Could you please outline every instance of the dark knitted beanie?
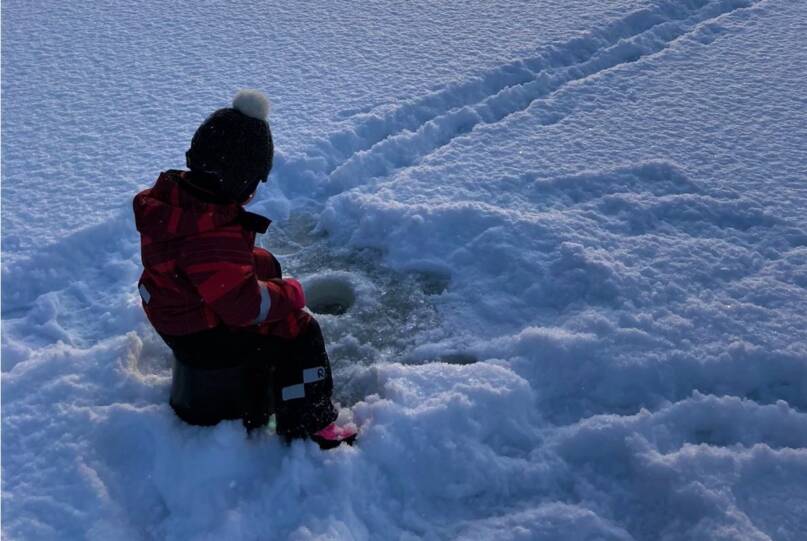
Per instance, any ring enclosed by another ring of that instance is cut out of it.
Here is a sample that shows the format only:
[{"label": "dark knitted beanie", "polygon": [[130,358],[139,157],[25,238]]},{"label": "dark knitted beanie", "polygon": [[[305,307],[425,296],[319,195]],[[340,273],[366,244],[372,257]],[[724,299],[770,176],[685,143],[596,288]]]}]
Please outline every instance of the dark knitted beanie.
[{"label": "dark knitted beanie", "polygon": [[273,148],[271,133],[267,118],[269,105],[266,97],[258,91],[250,90],[242,90],[235,97],[231,108],[223,108],[216,111],[201,124],[193,136],[190,149],[186,153],[187,166],[192,171],[218,177],[219,183],[217,190],[220,195],[235,202],[243,202],[254,192],[260,182],[266,182],[272,166]]}]

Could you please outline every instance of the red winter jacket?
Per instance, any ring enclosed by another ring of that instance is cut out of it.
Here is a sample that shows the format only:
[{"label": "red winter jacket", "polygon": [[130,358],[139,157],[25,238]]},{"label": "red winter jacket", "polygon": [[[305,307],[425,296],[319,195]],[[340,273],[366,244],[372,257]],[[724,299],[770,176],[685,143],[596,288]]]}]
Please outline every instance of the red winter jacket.
[{"label": "red winter jacket", "polygon": [[168,171],[161,174],[153,187],[140,192],[133,200],[136,226],[141,235],[141,253],[144,270],[139,282],[143,306],[149,320],[158,332],[168,335],[186,335],[223,325],[228,327],[293,338],[308,321],[308,315],[302,311],[305,301],[301,285],[294,279],[281,279],[279,264],[268,251],[254,247],[256,232],[264,233],[270,222],[264,217],[245,211],[241,205],[208,203],[193,195],[194,191],[188,172]]}]

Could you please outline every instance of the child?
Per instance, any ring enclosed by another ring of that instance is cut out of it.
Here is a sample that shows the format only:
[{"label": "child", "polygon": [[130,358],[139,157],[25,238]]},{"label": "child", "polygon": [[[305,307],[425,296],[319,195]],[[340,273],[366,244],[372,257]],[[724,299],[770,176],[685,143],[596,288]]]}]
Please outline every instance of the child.
[{"label": "child", "polygon": [[243,90],[236,95],[231,108],[218,109],[198,127],[185,158],[189,171],[171,170],[161,173],[154,186],[138,194],[134,200],[135,223],[140,234],[144,271],[138,284],[147,318],[175,354],[175,367],[171,405],[181,418],[193,424],[210,425],[224,419],[241,417],[248,430],[267,423],[270,404],[274,400],[278,433],[290,438],[309,437],[326,449],[355,439],[355,430],[335,425],[337,413],[331,402],[332,384],[331,370],[318,322],[303,310],[306,297],[298,281],[282,277],[278,260],[268,251],[254,247],[255,234],[265,232],[271,220],[245,210],[242,205],[252,198],[260,182],[266,182],[272,165],[273,147],[267,116],[268,100],[258,91]]}]

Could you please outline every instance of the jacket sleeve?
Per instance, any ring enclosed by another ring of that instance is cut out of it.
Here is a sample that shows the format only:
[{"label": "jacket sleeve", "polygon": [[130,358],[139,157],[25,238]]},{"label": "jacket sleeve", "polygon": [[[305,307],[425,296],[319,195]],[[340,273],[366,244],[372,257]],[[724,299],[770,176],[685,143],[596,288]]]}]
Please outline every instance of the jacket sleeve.
[{"label": "jacket sleeve", "polygon": [[306,302],[302,286],[296,279],[273,279],[260,284],[268,290],[270,301],[270,308],[265,319],[262,321],[271,322],[285,319],[292,313],[303,309]]},{"label": "jacket sleeve", "polygon": [[301,285],[295,280],[280,280],[260,281],[257,276],[256,262],[251,248],[240,233],[221,230],[185,239],[177,264],[193,285],[204,303],[208,305],[227,327],[243,327],[286,318],[292,312],[304,308],[305,300]]},{"label": "jacket sleeve", "polygon": [[282,272],[280,264],[274,255],[270,252],[262,248],[257,247],[253,249],[253,255],[255,263],[256,273],[259,280],[266,280],[282,278]]}]

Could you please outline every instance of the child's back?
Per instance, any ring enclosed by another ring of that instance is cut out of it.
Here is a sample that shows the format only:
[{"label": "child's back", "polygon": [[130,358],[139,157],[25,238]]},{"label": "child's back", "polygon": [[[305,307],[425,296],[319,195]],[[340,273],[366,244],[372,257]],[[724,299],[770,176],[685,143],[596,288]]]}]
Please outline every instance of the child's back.
[{"label": "child's back", "polygon": [[296,280],[281,280],[280,266],[270,252],[254,247],[256,233],[264,233],[269,224],[269,219],[246,211],[238,204],[221,200],[200,188],[199,174],[179,171],[168,171],[161,174],[152,188],[145,190],[136,196],[134,202],[137,229],[141,234],[142,261],[144,268],[139,287],[147,315],[158,332],[169,335],[186,335],[214,328],[223,324],[233,329],[259,325],[259,332],[294,338],[298,331],[298,320],[304,324],[308,316],[300,310],[305,306],[302,288]]}]

